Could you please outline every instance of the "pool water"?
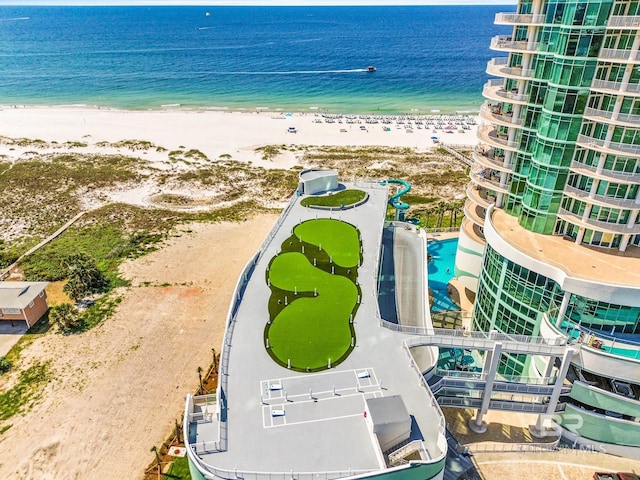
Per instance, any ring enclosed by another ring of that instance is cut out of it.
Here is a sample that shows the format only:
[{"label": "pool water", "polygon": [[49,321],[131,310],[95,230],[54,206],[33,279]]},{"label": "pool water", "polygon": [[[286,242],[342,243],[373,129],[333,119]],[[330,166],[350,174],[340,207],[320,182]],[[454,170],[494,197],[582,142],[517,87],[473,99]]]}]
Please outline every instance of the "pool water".
[{"label": "pool water", "polygon": [[458,238],[444,240],[430,241],[427,246],[427,251],[431,256],[432,260],[428,262],[428,285],[434,296],[434,300],[431,309],[432,312],[449,310],[459,310],[458,306],[452,302],[447,292],[447,287],[448,283],[454,276],[455,257],[458,243]]}]

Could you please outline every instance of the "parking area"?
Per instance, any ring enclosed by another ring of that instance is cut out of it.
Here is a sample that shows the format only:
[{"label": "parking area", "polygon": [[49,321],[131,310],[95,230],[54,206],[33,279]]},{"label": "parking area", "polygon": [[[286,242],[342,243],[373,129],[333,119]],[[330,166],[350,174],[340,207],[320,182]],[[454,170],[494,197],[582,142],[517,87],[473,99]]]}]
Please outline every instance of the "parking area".
[{"label": "parking area", "polygon": [[8,321],[0,321],[0,357],[5,356],[27,331],[28,329],[26,322],[20,321],[16,321],[12,322]]}]

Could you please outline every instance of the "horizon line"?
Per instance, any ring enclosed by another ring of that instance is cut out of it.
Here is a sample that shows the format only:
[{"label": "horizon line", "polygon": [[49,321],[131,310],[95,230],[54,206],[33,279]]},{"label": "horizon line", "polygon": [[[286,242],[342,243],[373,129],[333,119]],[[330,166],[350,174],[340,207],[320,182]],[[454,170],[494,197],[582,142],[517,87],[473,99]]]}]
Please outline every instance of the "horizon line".
[{"label": "horizon line", "polygon": [[113,1],[103,0],[0,0],[0,6],[22,7],[27,6],[164,6],[197,6],[211,8],[233,6],[298,6],[302,7],[309,6],[375,6],[474,6],[489,5],[493,6],[517,4],[517,0],[454,0],[445,4],[440,0],[345,0],[266,0],[188,0],[184,1],[176,0],[117,0]]}]

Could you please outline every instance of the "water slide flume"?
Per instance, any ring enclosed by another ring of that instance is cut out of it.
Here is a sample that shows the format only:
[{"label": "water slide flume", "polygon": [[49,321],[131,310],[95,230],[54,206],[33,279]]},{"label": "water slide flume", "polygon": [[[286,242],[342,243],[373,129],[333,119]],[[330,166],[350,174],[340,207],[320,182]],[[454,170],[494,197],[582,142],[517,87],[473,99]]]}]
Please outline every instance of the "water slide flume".
[{"label": "water slide flume", "polygon": [[396,193],[389,198],[388,202],[395,210],[395,221],[405,221],[404,217],[405,213],[409,208],[409,204],[402,201],[400,197],[406,194],[410,191],[411,187],[410,183],[404,180],[396,179],[388,179],[386,183],[393,184],[397,184],[401,186]]}]

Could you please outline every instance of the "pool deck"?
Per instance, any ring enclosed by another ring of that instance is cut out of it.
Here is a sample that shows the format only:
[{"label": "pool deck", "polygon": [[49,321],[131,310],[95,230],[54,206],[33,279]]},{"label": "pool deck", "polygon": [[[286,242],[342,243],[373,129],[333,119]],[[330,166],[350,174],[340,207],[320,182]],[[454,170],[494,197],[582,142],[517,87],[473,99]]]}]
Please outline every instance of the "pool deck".
[{"label": "pool deck", "polygon": [[[335,212],[302,207],[297,200],[284,214],[273,239],[266,247],[248,283],[238,310],[228,352],[228,366],[219,373],[226,377],[227,433],[226,449],[219,452],[202,453],[198,455],[203,463],[222,470],[266,474],[296,472],[340,472],[343,477],[387,469],[365,411],[366,398],[401,395],[415,426],[411,434],[421,438],[432,459],[443,454],[438,445],[439,427],[443,421],[439,408],[431,406],[431,394],[422,387],[403,347],[403,340],[408,336],[381,327],[376,294],[378,262],[389,188],[374,182],[365,184],[348,185],[367,191],[370,200],[355,208]],[[362,290],[362,301],[355,318],[356,347],[341,365],[319,373],[298,373],[279,366],[268,356],[263,343],[263,331],[268,319],[267,305],[271,292],[265,280],[266,267],[297,223],[314,218],[334,218],[350,223],[359,229],[363,248],[363,263],[358,272],[358,281]],[[210,442],[217,438],[218,422],[192,422],[192,443]],[[421,274],[425,279],[426,263]],[[401,308],[417,308],[406,305]]]}]

